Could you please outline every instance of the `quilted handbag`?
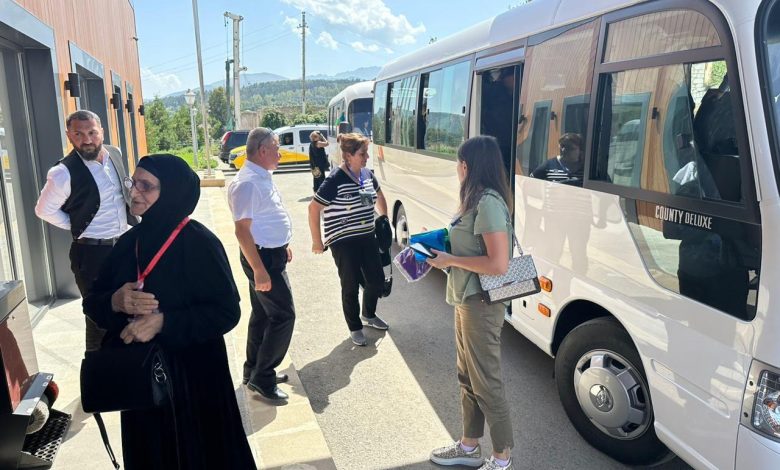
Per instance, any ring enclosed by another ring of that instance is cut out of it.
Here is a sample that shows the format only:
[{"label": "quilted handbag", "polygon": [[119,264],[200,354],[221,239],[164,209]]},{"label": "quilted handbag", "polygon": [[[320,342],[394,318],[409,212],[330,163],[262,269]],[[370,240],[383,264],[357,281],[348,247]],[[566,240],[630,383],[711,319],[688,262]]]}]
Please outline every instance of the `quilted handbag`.
[{"label": "quilted handbag", "polygon": [[482,296],[484,301],[489,304],[493,304],[538,293],[541,290],[536,268],[531,255],[524,255],[516,237],[509,218],[507,218],[507,225],[512,234],[513,243],[520,255],[511,259],[506,273],[498,275],[479,274],[478,278],[483,291]]}]

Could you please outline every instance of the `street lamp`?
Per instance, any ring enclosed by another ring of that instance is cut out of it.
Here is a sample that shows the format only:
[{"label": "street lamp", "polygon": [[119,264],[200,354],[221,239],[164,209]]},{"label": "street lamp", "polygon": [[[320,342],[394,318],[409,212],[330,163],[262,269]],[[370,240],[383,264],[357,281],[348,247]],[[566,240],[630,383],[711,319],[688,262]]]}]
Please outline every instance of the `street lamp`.
[{"label": "street lamp", "polygon": [[185,101],[189,108],[190,112],[191,131],[192,135],[193,157],[193,162],[197,170],[198,164],[198,144],[196,128],[195,121],[195,109],[194,107],[196,94],[189,88],[184,95]]}]

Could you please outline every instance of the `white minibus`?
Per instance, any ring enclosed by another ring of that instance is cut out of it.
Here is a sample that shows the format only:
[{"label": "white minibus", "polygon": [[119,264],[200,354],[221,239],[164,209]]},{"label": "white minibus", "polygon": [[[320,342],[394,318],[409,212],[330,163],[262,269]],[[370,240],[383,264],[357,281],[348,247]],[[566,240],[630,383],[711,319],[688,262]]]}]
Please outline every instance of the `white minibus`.
[{"label": "white minibus", "polygon": [[647,465],[663,461],[673,452],[697,469],[779,469],[780,465],[780,305],[773,297],[772,288],[780,284],[780,251],[770,248],[780,233],[780,0],[534,0],[383,66],[375,81],[373,115],[373,160],[400,243],[424,227],[447,226],[457,207],[458,187],[455,164],[458,145],[469,136],[485,134],[497,137],[515,193],[514,226],[524,250],[534,256],[544,291],[512,302],[505,320],[555,359],[555,378],[561,402],[574,427],[593,446],[626,464]]}]

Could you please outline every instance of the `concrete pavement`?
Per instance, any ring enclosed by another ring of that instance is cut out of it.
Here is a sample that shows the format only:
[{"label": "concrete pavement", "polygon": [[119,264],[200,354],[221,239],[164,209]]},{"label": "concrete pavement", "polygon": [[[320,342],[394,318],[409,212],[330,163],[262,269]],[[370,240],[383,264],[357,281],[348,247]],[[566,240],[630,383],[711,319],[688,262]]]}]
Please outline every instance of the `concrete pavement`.
[{"label": "concrete pavement", "polygon": [[[201,197],[193,217],[208,226],[222,241],[226,249],[241,296],[242,317],[240,323],[225,337],[236,394],[246,430],[258,467],[264,469],[305,470],[330,470],[336,467],[293,363],[288,355],[279,370],[290,375],[290,382],[279,386],[291,396],[285,406],[272,406],[240,384],[250,306],[245,276],[239,264],[239,248],[233,232],[233,223],[227,204],[225,187],[203,187]],[[79,394],[79,369],[84,347],[84,323],[80,300],[58,301],[34,329],[34,334],[40,370],[53,373],[61,392],[55,408],[73,415],[72,425],[52,468],[56,470],[83,470],[112,468],[94,420],[81,409]],[[110,413],[104,416],[114,450],[121,463],[121,440],[118,413]]]}]

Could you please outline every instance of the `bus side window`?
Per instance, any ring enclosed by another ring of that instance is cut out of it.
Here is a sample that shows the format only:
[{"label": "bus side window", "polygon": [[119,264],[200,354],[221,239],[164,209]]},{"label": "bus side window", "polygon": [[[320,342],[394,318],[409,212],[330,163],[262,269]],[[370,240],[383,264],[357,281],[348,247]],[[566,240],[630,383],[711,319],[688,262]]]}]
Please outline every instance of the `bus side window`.
[{"label": "bus side window", "polygon": [[575,27],[541,43],[528,47],[520,93],[520,109],[522,113],[517,130],[517,173],[582,187],[585,149],[580,149],[577,161],[561,164],[560,151],[562,137],[567,134],[564,143],[572,141],[585,141],[588,120],[589,100],[600,27],[600,18]]}]

